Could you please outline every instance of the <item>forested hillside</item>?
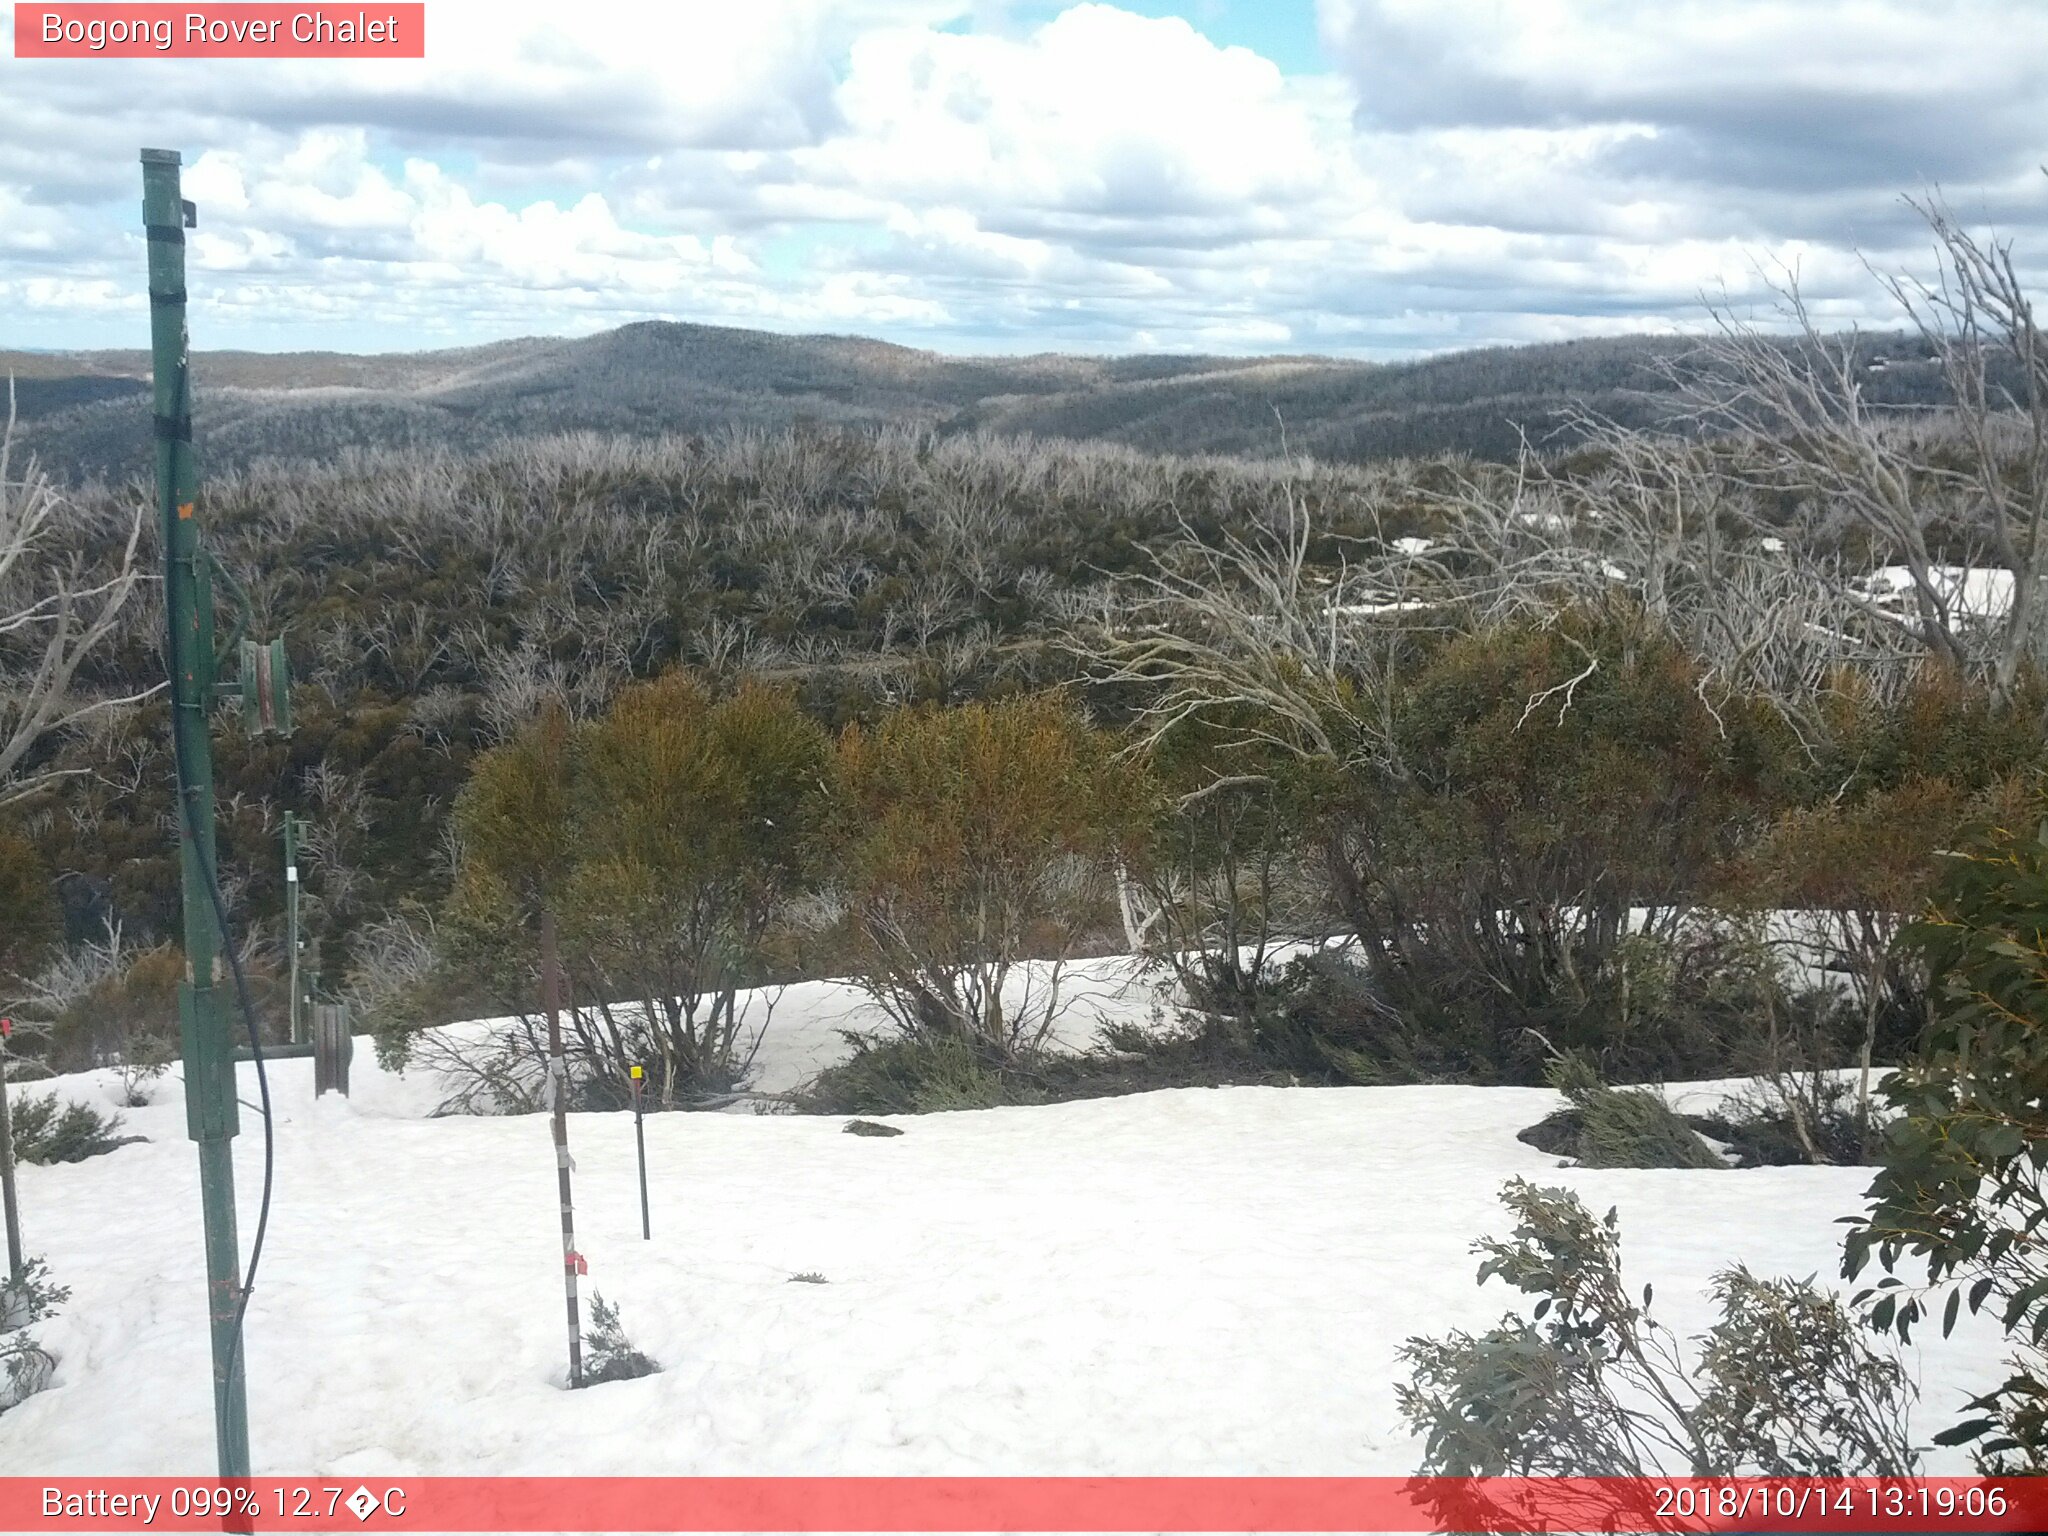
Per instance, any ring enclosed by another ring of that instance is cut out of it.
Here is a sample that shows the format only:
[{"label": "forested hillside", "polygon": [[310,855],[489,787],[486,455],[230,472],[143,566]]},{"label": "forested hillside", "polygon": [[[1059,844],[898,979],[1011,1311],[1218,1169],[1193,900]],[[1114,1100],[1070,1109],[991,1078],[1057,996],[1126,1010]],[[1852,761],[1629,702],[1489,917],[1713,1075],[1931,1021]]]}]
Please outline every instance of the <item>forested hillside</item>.
[{"label": "forested hillside", "polygon": [[[1568,411],[1586,408],[1639,426],[1655,422],[1669,386],[1657,364],[1687,351],[1683,338],[1628,338],[1482,350],[1387,365],[1314,358],[1235,358],[1194,356],[955,358],[857,338],[789,336],[653,321],[581,339],[530,339],[444,352],[386,355],[199,353],[196,429],[211,470],[246,467],[260,458],[326,459],[345,448],[478,447],[511,437],[584,430],[639,436],[752,428],[910,424],[957,436],[980,431],[1116,443],[1153,452],[1278,457],[1285,449],[1343,463],[1457,452],[1500,461],[1514,457],[1523,438],[1569,442]],[[64,480],[123,479],[147,469],[146,354],[0,354],[0,368],[14,371],[25,444]],[[1859,340],[1858,357],[1903,361],[1869,377],[1873,401],[1925,401],[1934,383],[1921,346],[1899,336]]]}]

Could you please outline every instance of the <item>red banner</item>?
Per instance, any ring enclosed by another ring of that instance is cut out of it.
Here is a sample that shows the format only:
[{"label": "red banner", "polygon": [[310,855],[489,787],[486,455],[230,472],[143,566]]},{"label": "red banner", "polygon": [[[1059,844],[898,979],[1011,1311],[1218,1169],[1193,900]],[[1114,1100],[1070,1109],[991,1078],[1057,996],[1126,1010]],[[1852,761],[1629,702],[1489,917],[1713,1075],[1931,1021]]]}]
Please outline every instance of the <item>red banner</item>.
[{"label": "red banner", "polygon": [[351,58],[422,59],[425,55],[425,3],[374,3],[370,5],[304,5],[245,3],[191,5],[84,3],[32,4],[16,0],[14,7],[14,55],[18,58]]},{"label": "red banner", "polygon": [[0,1530],[162,1531],[567,1532],[1351,1532],[1508,1531],[1535,1532],[1995,1532],[2048,1530],[2048,1479],[1635,1479],[890,1477],[766,1478],[421,1478],[352,1476],[245,1480],[137,1478],[0,1478]]}]

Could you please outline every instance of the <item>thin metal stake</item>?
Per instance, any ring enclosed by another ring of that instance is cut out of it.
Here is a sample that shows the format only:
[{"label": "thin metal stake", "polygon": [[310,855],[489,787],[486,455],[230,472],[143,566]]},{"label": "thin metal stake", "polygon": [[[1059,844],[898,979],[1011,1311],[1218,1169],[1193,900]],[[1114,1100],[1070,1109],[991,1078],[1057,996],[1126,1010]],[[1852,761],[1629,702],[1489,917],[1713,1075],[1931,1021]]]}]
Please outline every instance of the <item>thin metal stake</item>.
[{"label": "thin metal stake", "polygon": [[293,1044],[304,1044],[310,1039],[302,994],[301,969],[303,942],[300,932],[300,887],[298,857],[298,818],[288,810],[283,816],[287,950],[289,962],[289,1003],[290,1037]]},{"label": "thin metal stake", "polygon": [[643,1223],[643,1240],[651,1240],[651,1233],[642,1093],[644,1081],[644,1069],[635,1064],[630,1069],[638,1160],[640,1195]]}]

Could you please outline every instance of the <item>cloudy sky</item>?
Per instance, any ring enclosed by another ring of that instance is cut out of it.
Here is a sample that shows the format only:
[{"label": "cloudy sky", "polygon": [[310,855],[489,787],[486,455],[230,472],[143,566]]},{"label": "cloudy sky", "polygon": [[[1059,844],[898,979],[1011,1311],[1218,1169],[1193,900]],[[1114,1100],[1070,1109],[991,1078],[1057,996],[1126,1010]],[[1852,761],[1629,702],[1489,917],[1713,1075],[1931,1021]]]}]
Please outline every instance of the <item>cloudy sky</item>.
[{"label": "cloudy sky", "polygon": [[1395,356],[1460,346],[1690,326],[1707,292],[1750,305],[1774,264],[1794,265],[1822,312],[1844,323],[1886,319],[1865,264],[1927,268],[1928,242],[1900,195],[1938,187],[1965,221],[2010,237],[2038,271],[2048,260],[2048,4],[2026,0],[1138,0],[1064,5],[1022,0],[429,1],[426,61],[22,61],[0,44],[0,347],[136,346],[146,341],[137,147],[179,147],[202,221],[192,244],[195,343],[208,348],[398,350],[674,318],[787,331],[855,332],[953,352],[1201,350]]}]

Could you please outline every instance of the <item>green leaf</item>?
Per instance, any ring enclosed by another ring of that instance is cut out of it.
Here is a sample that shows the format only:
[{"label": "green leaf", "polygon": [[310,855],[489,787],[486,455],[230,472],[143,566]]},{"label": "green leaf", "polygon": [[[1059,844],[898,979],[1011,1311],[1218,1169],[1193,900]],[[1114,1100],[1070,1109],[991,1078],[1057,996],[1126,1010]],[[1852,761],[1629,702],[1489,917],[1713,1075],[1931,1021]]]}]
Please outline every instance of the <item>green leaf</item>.
[{"label": "green leaf", "polygon": [[2025,1140],[2019,1128],[2009,1123],[1999,1123],[1988,1128],[1978,1140],[1980,1154],[1991,1160],[2005,1160],[2017,1155],[2024,1148]]},{"label": "green leaf", "polygon": [[1938,1433],[1933,1438],[1933,1443],[1940,1446],[1954,1446],[1963,1444],[1977,1438],[1996,1426],[1996,1420],[1989,1418],[1979,1418],[1964,1421],[1948,1429]]},{"label": "green leaf", "polygon": [[2023,1287],[2009,1299],[2002,1320],[2003,1326],[2009,1331],[2013,1329],[2032,1306],[2042,1297],[2048,1294],[2048,1278],[2036,1280]]},{"label": "green leaf", "polygon": [[1959,1316],[1962,1293],[1958,1290],[1950,1293],[1943,1315],[1942,1332],[1944,1339],[1950,1335]]}]

